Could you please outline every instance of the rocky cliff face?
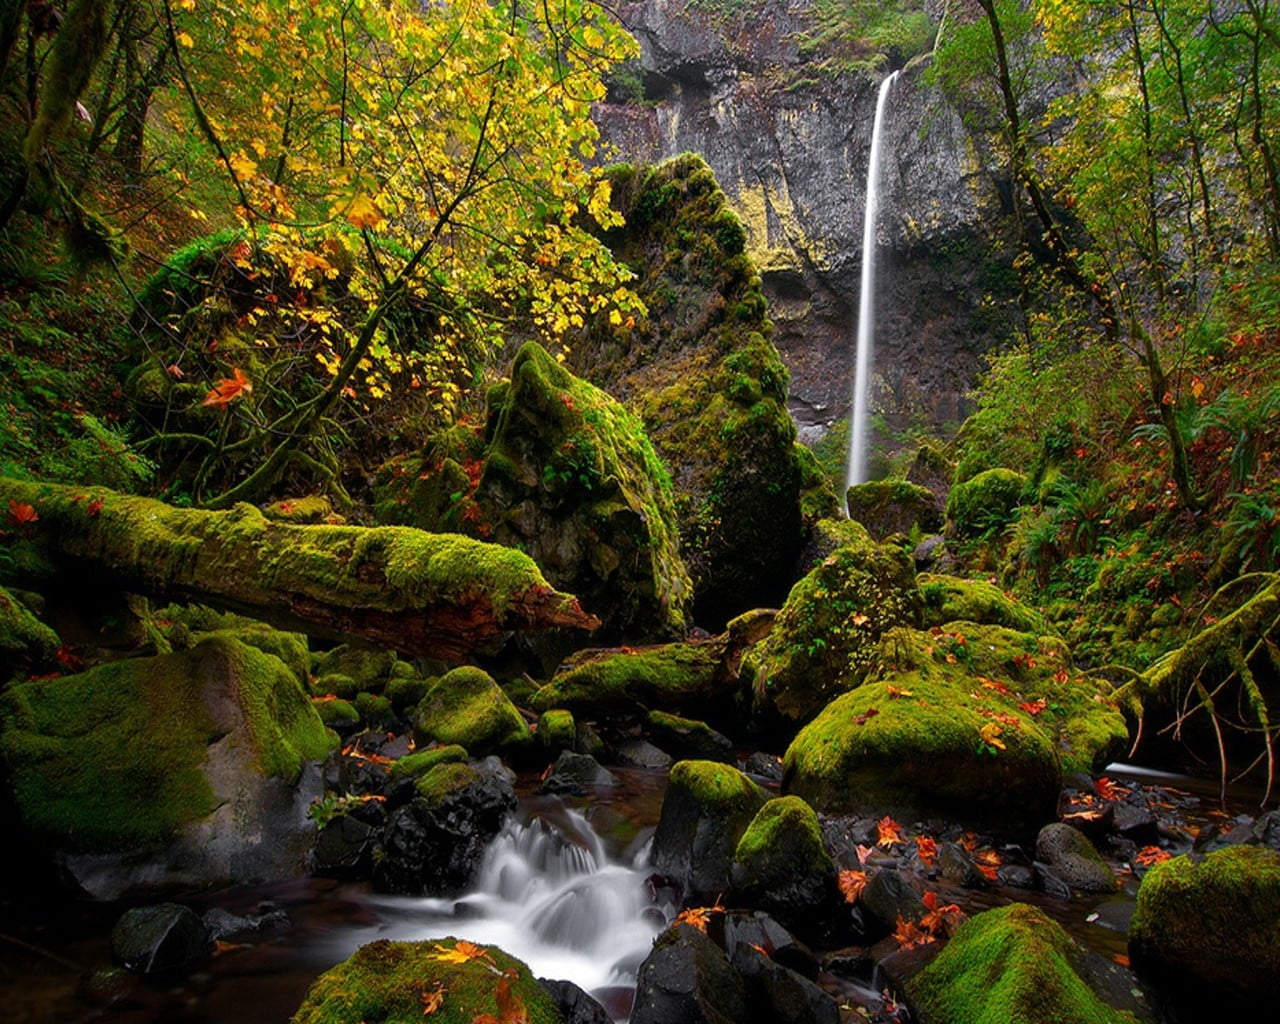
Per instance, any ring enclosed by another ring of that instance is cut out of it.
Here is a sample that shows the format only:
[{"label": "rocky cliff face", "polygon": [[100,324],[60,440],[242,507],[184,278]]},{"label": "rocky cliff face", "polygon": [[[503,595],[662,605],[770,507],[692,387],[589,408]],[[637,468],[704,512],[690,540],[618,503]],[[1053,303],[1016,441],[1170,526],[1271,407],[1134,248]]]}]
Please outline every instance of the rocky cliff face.
[{"label": "rocky cliff face", "polygon": [[[805,441],[816,442],[850,407],[866,171],[878,84],[891,65],[905,63],[907,54],[890,52],[889,59],[834,53],[820,37],[822,5],[814,0],[647,0],[620,4],[620,16],[642,45],[642,59],[613,101],[599,108],[597,120],[622,159],[648,162],[689,150],[703,154],[748,229],[750,253],[762,272],[779,348],[792,373],[791,406]],[[990,242],[998,229],[1001,199],[960,119],[925,78],[927,53],[907,63],[892,95],[883,154],[880,241],[880,291],[873,405],[894,429],[916,421],[934,426],[958,419],[984,353],[1008,333],[1008,319],[983,308],[982,295],[1007,290],[1008,268]]]}]

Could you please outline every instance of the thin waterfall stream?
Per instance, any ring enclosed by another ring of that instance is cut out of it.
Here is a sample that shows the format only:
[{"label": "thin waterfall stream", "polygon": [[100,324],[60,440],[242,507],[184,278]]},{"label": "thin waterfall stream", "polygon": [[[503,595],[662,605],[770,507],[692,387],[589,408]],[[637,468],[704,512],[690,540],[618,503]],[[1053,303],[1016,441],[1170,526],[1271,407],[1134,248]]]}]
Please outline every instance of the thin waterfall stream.
[{"label": "thin waterfall stream", "polygon": [[874,346],[876,233],[878,216],[882,135],[889,98],[899,72],[895,71],[882,81],[878,92],[867,173],[855,371],[847,477],[847,485],[865,482],[866,476],[869,399]]}]

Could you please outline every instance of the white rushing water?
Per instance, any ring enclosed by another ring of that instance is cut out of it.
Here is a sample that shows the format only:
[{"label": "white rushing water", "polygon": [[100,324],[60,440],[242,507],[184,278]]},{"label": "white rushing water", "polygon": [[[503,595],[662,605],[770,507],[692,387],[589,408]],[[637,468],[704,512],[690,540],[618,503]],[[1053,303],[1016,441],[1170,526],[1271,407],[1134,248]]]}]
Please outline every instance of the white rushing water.
[{"label": "white rushing water", "polygon": [[878,92],[867,173],[856,355],[847,478],[848,485],[865,482],[867,454],[868,412],[874,344],[876,232],[879,197],[882,130],[889,97],[899,72],[895,71],[883,80]]},{"label": "white rushing water", "polygon": [[654,905],[646,885],[648,844],[628,857],[610,858],[588,820],[578,811],[566,808],[558,813],[556,825],[538,817],[526,824],[511,821],[488,849],[474,890],[454,899],[374,897],[381,923],[358,937],[360,944],[379,938],[422,940],[450,935],[484,945],[497,946],[528,964],[535,976],[572,981],[609,1004],[608,991],[634,988],[637,971],[663,924],[665,914]]}]

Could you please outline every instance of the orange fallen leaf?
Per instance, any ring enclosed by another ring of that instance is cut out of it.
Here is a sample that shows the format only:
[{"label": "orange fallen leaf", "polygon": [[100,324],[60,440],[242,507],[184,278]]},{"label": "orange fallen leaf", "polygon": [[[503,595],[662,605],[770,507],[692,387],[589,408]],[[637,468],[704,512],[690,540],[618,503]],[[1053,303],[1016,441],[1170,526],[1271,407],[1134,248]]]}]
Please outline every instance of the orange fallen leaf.
[{"label": "orange fallen leaf", "polygon": [[867,860],[874,851],[874,847],[857,844],[854,849],[860,865],[865,865]]},{"label": "orange fallen leaf", "polygon": [[676,918],[676,923],[684,923],[696,928],[706,934],[711,913],[723,913],[723,907],[717,902],[715,906],[705,907],[687,908],[679,913]]},{"label": "orange fallen leaf", "polygon": [[528,1024],[529,1020],[526,1008],[519,994],[512,991],[509,978],[504,974],[495,987],[495,998],[499,1013],[497,1017],[487,1013],[482,1013],[473,1017],[473,1024]]},{"label": "orange fallen leaf", "polygon": [[1047,702],[1043,697],[1034,701],[1026,701],[1020,702],[1019,707],[1024,711],[1033,716],[1037,716],[1042,713],[1047,709]]},{"label": "orange fallen leaf", "polygon": [[937,844],[935,840],[929,837],[922,837],[916,838],[917,853],[920,860],[928,865],[934,864],[937,854]]},{"label": "orange fallen leaf", "polygon": [[203,406],[225,409],[231,402],[245,394],[252,393],[252,385],[241,369],[235,368],[231,377],[218,380],[207,394],[203,402]]},{"label": "orange fallen leaf", "polygon": [[452,948],[446,947],[440,944],[434,944],[434,948],[439,952],[433,955],[435,959],[448,963],[463,964],[473,960],[485,960],[492,964],[493,962],[487,948],[477,945],[466,940],[457,940]]},{"label": "orange fallen leaf", "polygon": [[851,617],[851,623],[856,626],[860,626],[869,622],[869,616],[859,613]]},{"label": "orange fallen leaf", "polygon": [[980,678],[979,681],[984,688],[994,691],[1006,696],[1011,695],[1011,690],[1006,684],[987,678]]},{"label": "orange fallen leaf", "polygon": [[922,899],[927,909],[926,913],[920,920],[920,928],[933,937],[945,933],[949,935],[965,915],[957,904],[941,904],[937,892],[931,891],[925,893]]},{"label": "orange fallen leaf", "polygon": [[924,945],[934,940],[932,936],[922,930],[915,924],[898,916],[895,930],[892,937],[901,949],[908,949]]},{"label": "orange fallen leaf", "polygon": [[840,872],[838,876],[838,886],[847,903],[856,903],[869,880],[866,872],[849,869]]},{"label": "orange fallen leaf", "polygon": [[886,846],[903,842],[901,826],[890,816],[886,815],[877,823],[878,837],[877,845]]},{"label": "orange fallen leaf", "polygon": [[891,684],[886,684],[885,692],[892,699],[894,698],[909,697],[914,695],[911,690],[899,688]]},{"label": "orange fallen leaf", "polygon": [[1145,846],[1137,852],[1133,861],[1140,866],[1147,867],[1171,859],[1171,853],[1156,846]]},{"label": "orange fallen leaf", "polygon": [[1094,784],[1095,792],[1104,800],[1111,802],[1118,801],[1124,798],[1127,793],[1108,778],[1103,776],[1097,779]]},{"label": "orange fallen leaf", "polygon": [[434,989],[421,991],[419,996],[423,1009],[424,1016],[433,1014],[439,1010],[443,1003],[446,989],[442,982],[436,982]]}]

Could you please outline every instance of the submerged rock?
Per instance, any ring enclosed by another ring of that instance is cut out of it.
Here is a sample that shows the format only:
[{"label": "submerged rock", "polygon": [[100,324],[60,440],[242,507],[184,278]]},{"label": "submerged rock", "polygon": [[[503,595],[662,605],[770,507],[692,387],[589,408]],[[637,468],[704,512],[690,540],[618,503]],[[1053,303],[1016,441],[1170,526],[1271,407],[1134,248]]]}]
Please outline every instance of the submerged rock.
[{"label": "submerged rock", "polygon": [[1280,997],[1280,854],[1265,847],[1239,846],[1211,852],[1202,859],[1183,855],[1153,866],[1143,877],[1129,934],[1129,948],[1135,969],[1167,990],[1180,1019],[1195,1019],[1198,1013],[1215,1017],[1228,1012],[1253,1012]]},{"label": "submerged rock", "polygon": [[179,653],[107,663],[75,676],[16,685],[0,697],[0,754],[6,762],[22,819],[40,838],[62,854],[70,874],[87,892],[112,899],[139,887],[175,884],[208,885],[283,877],[298,873],[316,832],[306,810],[321,789],[318,765],[336,742],[314,710],[302,686],[281,661],[228,636],[212,636]]},{"label": "submerged rock", "polygon": [[756,814],[769,798],[768,793],[733,767],[711,761],[681,761],[672,770],[654,839],[653,858],[656,870],[682,883],[688,896],[700,895],[713,898],[729,887],[731,866],[738,842]]},{"label": "submerged rock", "polygon": [[905,983],[907,996],[922,1024],[1131,1024],[1134,1018],[1108,1005],[1093,989],[1084,973],[1084,953],[1058,924],[1036,909],[1020,903],[980,913],[962,924],[945,948],[926,968]]},{"label": "submerged rock", "polygon": [[139,974],[158,976],[176,976],[189,972],[213,951],[213,942],[201,918],[189,908],[174,902],[129,909],[118,920],[111,933],[112,956],[127,969]]},{"label": "submerged rock", "polygon": [[[291,1020],[292,1024],[350,1024],[361,1020],[386,1024],[418,1024],[428,1018],[447,1024],[468,1024],[484,1015],[493,1020],[502,1019],[507,1008],[522,1004],[526,1024],[563,1024],[564,1019],[552,998],[535,979],[525,964],[492,945],[467,958],[446,955],[460,946],[456,939],[449,937],[419,942],[376,941],[361,947],[351,957],[319,976]],[[425,1007],[436,994],[441,999],[433,1017],[424,1017]]]},{"label": "submerged rock", "polygon": [[1115,875],[1085,835],[1070,825],[1059,823],[1051,823],[1043,828],[1038,835],[1035,846],[1037,859],[1045,863],[1052,874],[1070,887],[1088,892],[1114,892],[1118,886]]}]

